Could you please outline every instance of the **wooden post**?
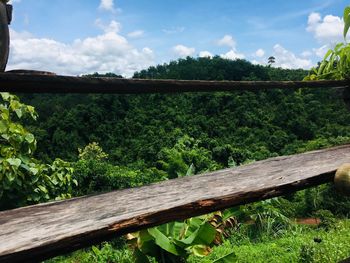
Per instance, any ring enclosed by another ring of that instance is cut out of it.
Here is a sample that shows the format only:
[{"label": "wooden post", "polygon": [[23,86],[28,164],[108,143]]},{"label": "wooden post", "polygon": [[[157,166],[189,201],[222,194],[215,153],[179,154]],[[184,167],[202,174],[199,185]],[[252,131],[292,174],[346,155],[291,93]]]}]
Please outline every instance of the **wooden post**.
[{"label": "wooden post", "polygon": [[12,16],[12,6],[6,4],[7,0],[0,0],[0,72],[6,71],[5,70],[9,54],[9,43],[10,39],[9,34],[9,30],[8,26],[11,20]]},{"label": "wooden post", "polygon": [[343,99],[345,103],[348,110],[350,111],[350,86],[349,86],[345,88],[343,92]]}]

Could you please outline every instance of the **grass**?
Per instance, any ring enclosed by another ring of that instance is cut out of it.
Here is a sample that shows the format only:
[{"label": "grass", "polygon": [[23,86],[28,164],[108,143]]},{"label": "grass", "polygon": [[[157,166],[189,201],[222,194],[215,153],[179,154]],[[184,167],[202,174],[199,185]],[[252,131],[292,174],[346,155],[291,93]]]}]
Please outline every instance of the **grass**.
[{"label": "grass", "polygon": [[[350,257],[350,220],[343,220],[336,223],[335,227],[329,230],[306,227],[298,227],[283,233],[281,237],[274,239],[266,236],[255,242],[251,241],[243,240],[242,244],[238,244],[231,240],[226,240],[224,244],[218,247],[214,248],[213,252],[206,258],[201,258],[191,257],[187,262],[194,263],[210,263],[228,253],[234,251],[237,256],[237,262],[271,263],[294,262],[323,262],[327,263],[338,262]],[[315,238],[318,241],[323,240],[319,243],[315,242]]]},{"label": "grass", "polygon": [[[350,219],[346,220],[338,220],[334,227],[328,230],[321,228],[302,226],[294,226],[287,230],[279,234],[277,238],[262,234],[259,238],[254,240],[243,233],[238,232],[230,238],[225,241],[221,246],[215,247],[210,255],[204,258],[192,256],[188,259],[188,263],[210,263],[233,251],[237,254],[237,262],[244,263],[263,263],[267,262],[272,263],[317,262],[322,262],[327,263],[338,262],[350,257]],[[68,263],[103,263],[105,262],[130,263],[134,262],[131,251],[125,246],[119,244],[105,243],[98,248],[96,247],[79,251],[67,256],[59,257],[46,262],[53,263],[61,262]]]}]

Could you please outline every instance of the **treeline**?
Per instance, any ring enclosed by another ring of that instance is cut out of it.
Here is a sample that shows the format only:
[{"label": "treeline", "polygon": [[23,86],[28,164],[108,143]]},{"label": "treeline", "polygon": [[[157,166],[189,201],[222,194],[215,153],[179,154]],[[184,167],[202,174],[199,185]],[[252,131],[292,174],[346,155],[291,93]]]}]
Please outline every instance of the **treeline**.
[{"label": "treeline", "polygon": [[[27,95],[21,97],[27,104],[34,105],[39,114],[39,121],[30,127],[39,140],[37,154],[40,159],[49,160],[59,157],[71,161],[77,160],[79,149],[92,142],[98,142],[109,156],[109,162],[113,164],[128,165],[142,161],[146,167],[158,167],[162,149],[173,147],[181,137],[187,136],[194,139],[200,148],[206,149],[219,168],[227,166],[230,160],[240,164],[248,160],[258,160],[282,154],[288,154],[333,144],[337,141],[345,141],[350,134],[349,115],[339,94],[334,90],[271,90],[258,92],[229,92],[181,94],[165,95],[161,94],[143,95]],[[307,72],[303,70],[288,70],[251,64],[243,59],[234,61],[216,57],[212,58],[190,58],[182,59],[135,73],[134,78],[184,79],[229,80],[302,80]]]}]

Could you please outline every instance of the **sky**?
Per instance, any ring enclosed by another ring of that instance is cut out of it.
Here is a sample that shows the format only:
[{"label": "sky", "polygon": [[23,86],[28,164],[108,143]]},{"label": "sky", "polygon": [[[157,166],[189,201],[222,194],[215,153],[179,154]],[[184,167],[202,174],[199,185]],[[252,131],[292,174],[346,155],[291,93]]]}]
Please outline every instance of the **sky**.
[{"label": "sky", "polygon": [[343,21],[342,16],[344,7],[350,2],[341,0],[202,0],[11,0],[14,7],[13,21],[10,27],[11,39],[11,47],[9,63],[7,69],[27,69],[49,71],[65,75],[79,75],[97,72],[102,73],[112,72],[130,78],[133,73],[154,65],[166,63],[188,56],[197,57],[210,57],[216,55],[229,59],[245,59],[257,64],[266,64],[268,56],[276,57],[276,67],[309,69],[320,61],[328,49],[338,42],[342,41]]}]

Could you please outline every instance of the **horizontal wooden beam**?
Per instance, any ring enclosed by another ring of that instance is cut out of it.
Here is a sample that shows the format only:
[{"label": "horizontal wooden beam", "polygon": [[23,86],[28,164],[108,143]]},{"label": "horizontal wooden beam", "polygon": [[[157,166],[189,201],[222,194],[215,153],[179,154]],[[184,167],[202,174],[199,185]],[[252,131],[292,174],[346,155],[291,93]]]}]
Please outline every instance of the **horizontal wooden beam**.
[{"label": "horizontal wooden beam", "polygon": [[0,73],[0,92],[40,93],[104,93],[127,94],[158,93],[198,92],[231,91],[255,91],[269,89],[321,88],[344,87],[348,86],[349,82],[345,81],[310,81],[306,82],[302,81],[208,81],[194,80],[190,81],[180,80],[155,80],[133,79],[107,78],[76,77],[68,76],[62,76],[46,74]]},{"label": "horizontal wooden beam", "polygon": [[302,189],[332,181],[334,173],[339,166],[350,161],[350,145],[337,147],[296,155],[274,158],[235,168],[218,171],[201,175],[181,178],[138,188],[122,190],[98,195],[78,198],[60,202],[56,202],[1,212],[0,217],[0,262],[34,262],[74,250],[124,234],[175,220],[179,220],[231,207],[286,194]]}]

